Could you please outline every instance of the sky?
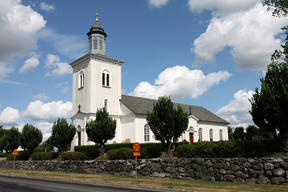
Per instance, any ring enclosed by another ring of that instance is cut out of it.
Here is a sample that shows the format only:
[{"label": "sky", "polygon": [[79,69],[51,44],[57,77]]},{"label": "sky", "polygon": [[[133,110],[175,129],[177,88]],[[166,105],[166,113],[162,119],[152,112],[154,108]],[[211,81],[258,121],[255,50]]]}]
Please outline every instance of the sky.
[{"label": "sky", "polygon": [[69,0],[32,0],[0,0],[0,124],[6,129],[16,126],[20,132],[25,124],[32,124],[41,130],[45,141],[50,136],[53,123],[59,117],[66,118],[69,122],[72,115],[72,67],[68,64],[88,53],[88,39],[87,34],[95,21],[95,14],[99,13],[99,23],[104,29],[107,34],[106,43],[106,56],[126,62],[122,66],[122,94],[156,99],[161,95],[171,96],[172,102],[201,106],[228,121],[231,127],[254,125],[249,112],[251,105],[248,99],[252,97],[256,87],[261,87],[260,79],[264,76],[272,54],[275,49],[281,49],[280,45],[286,39],[281,27],[288,24],[288,18],[273,18],[262,0],[244,0],[240,1],[222,0],[121,0],[87,0],[83,1]]}]

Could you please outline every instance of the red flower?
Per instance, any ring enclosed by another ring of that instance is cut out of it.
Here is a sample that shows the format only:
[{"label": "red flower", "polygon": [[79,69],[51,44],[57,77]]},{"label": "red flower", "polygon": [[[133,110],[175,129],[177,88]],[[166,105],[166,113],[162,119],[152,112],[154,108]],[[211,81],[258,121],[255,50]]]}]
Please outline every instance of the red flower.
[{"label": "red flower", "polygon": [[177,156],[177,152],[173,152],[173,156]]}]

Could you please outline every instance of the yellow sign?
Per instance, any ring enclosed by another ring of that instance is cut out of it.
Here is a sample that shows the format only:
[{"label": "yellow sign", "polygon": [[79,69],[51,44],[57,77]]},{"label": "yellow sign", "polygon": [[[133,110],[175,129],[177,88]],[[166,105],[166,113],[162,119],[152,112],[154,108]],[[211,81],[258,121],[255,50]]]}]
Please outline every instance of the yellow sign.
[{"label": "yellow sign", "polygon": [[16,148],[15,148],[12,153],[11,155],[19,155],[19,154]]},{"label": "yellow sign", "polygon": [[133,156],[140,156],[140,152],[133,152]]}]

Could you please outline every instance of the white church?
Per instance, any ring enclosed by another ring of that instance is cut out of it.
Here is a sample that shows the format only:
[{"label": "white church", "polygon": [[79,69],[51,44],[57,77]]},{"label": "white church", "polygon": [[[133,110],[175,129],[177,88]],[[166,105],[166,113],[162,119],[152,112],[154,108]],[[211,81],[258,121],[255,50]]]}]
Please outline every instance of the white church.
[{"label": "white church", "polygon": [[[124,61],[119,60],[112,58],[106,56],[106,39],[107,35],[102,27],[98,22],[98,13],[96,17],[96,23],[90,29],[88,33],[88,53],[70,64],[73,69],[72,117],[71,118],[73,125],[76,127],[77,131],[71,144],[71,150],[74,151],[74,146],[83,145],[93,145],[95,142],[89,141],[85,130],[86,122],[96,118],[96,113],[97,109],[105,107],[112,118],[117,120],[116,134],[114,139],[107,143],[122,143],[127,142],[132,143],[137,142],[141,143],[152,142],[159,142],[154,137],[146,121],[147,110],[152,111],[155,100],[126,95],[121,95],[121,67]],[[181,136],[178,141],[187,141],[191,144],[200,141],[211,141],[228,140],[228,131],[227,126],[229,123],[211,112],[202,107],[182,104],[181,105],[188,114],[189,124],[186,131]],[[174,104],[175,108],[179,104]]]}]

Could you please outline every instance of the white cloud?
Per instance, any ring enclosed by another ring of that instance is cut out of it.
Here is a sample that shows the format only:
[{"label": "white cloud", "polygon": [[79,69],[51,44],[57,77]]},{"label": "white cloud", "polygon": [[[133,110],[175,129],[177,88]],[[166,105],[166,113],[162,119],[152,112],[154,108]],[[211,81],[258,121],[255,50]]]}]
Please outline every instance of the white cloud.
[{"label": "white cloud", "polygon": [[39,57],[36,53],[32,53],[32,57],[28,59],[24,62],[24,65],[19,69],[19,73],[24,73],[29,70],[32,71],[39,65],[39,61],[38,57]]},{"label": "white cloud", "polygon": [[18,109],[14,109],[10,107],[7,107],[1,112],[0,117],[0,125],[7,125],[12,126],[17,125],[16,121],[20,120],[21,116],[20,117],[20,113]]},{"label": "white cloud", "polygon": [[258,2],[261,2],[261,0],[243,0],[239,1],[227,0],[189,0],[188,2],[188,6],[191,12],[202,12],[204,9],[212,11],[217,10],[221,12],[227,13],[231,12],[240,11],[246,10],[253,6]]},{"label": "white cloud", "polygon": [[229,101],[229,104],[223,107],[216,112],[216,116],[217,115],[221,117],[230,123],[232,127],[242,126],[246,127],[249,125],[254,124],[252,120],[252,116],[250,115],[249,110],[251,109],[251,105],[248,99],[250,99],[254,93],[254,92],[250,90],[251,91],[246,92],[245,90],[239,90],[238,92],[234,94],[234,99]]},{"label": "white cloud", "polygon": [[151,85],[150,83],[146,82],[141,82],[134,90],[134,91],[129,94],[132,95],[143,97],[156,99],[160,96],[166,95],[167,96],[171,95],[171,99],[181,101],[187,96],[191,98],[197,98],[213,86],[220,83],[221,80],[225,81],[232,75],[225,71],[220,71],[216,73],[211,73],[205,76],[201,70],[191,70],[184,66],[177,66],[170,68],[165,69],[158,77],[155,81],[155,85]]},{"label": "white cloud", "polygon": [[39,6],[42,10],[49,12],[55,10],[55,6],[46,4],[46,2],[41,2]]},{"label": "white cloud", "polygon": [[159,8],[167,4],[168,2],[168,0],[148,0],[149,4],[154,7]]},{"label": "white cloud", "polygon": [[54,48],[62,54],[66,55],[72,59],[76,59],[82,56],[86,53],[87,53],[87,40],[81,37],[73,35],[67,35],[59,34],[53,30],[48,28],[46,28],[41,30],[38,34],[40,39],[52,44]]},{"label": "white cloud", "polygon": [[216,54],[223,50],[227,46],[231,47],[231,55],[237,64],[235,67],[240,70],[250,69],[257,70],[265,69],[270,62],[270,58],[275,49],[280,49],[281,39],[277,39],[274,37],[282,32],[281,27],[287,24],[288,18],[278,18],[272,17],[271,13],[266,10],[268,6],[263,6],[261,2],[260,2],[247,11],[241,11],[228,14],[221,14],[218,12],[213,12],[213,17],[205,33],[201,34],[194,42],[194,46],[191,50],[196,54],[196,59],[193,65],[195,66],[206,63],[213,62]]},{"label": "white cloud", "polygon": [[73,71],[71,66],[67,63],[62,62],[58,62],[60,61],[60,57],[56,55],[48,54],[46,59],[45,61],[46,65],[44,67],[49,69],[53,69],[52,71],[50,70],[44,75],[47,76],[61,76],[69,74],[72,74]]},{"label": "white cloud", "polygon": [[41,100],[47,100],[49,97],[44,93],[40,93],[36,95],[33,95],[33,98]]},{"label": "white cloud", "polygon": [[43,142],[45,141],[51,136],[53,123],[45,122],[40,122],[35,125],[42,133],[43,135],[42,143]]},{"label": "white cloud", "polygon": [[25,56],[30,55],[30,50],[36,49],[37,39],[37,32],[45,26],[46,22],[40,14],[36,12],[29,6],[25,6],[21,4],[21,0],[7,0],[3,1],[0,1],[0,51],[0,60],[6,61],[16,56]]},{"label": "white cloud", "polygon": [[37,101],[32,102],[28,105],[26,110],[22,112],[22,117],[26,118],[33,121],[39,121],[54,122],[58,117],[62,118],[62,117],[66,118],[70,118],[72,114],[72,103],[68,101],[65,103],[62,101],[56,101],[45,103],[39,100],[35,100]]}]

